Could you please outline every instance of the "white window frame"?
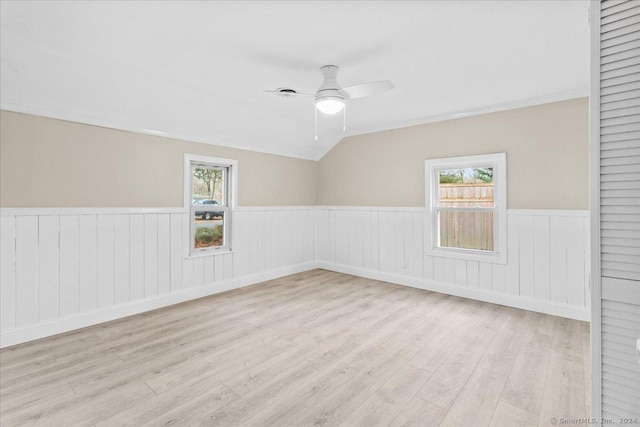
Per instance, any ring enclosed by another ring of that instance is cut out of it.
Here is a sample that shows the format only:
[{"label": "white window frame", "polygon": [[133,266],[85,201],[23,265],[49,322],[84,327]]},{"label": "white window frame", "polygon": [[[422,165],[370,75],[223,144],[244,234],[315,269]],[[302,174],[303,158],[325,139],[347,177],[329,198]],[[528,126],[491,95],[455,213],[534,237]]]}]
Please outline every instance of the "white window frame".
[{"label": "white window frame", "polygon": [[[507,180],[506,153],[495,153],[492,154],[425,160],[425,189],[426,213],[427,219],[425,252],[429,255],[434,256],[502,264],[507,264]],[[447,248],[438,246],[438,213],[440,209],[438,205],[439,193],[439,171],[451,169],[477,168],[488,167],[493,168],[494,208],[454,208],[455,210],[468,211],[494,211],[494,251],[488,251],[458,248]]]},{"label": "white window frame", "polygon": [[[189,231],[185,254],[186,258],[223,254],[231,252],[233,243],[232,238],[232,233],[233,213],[237,207],[237,188],[238,160],[190,154],[184,154],[184,206],[186,213],[186,226]],[[201,165],[213,167],[228,168],[225,192],[226,204],[194,207],[192,203],[193,197],[193,174],[192,167],[195,165]],[[195,249],[195,224],[194,217],[196,211],[224,211],[224,246]]]}]

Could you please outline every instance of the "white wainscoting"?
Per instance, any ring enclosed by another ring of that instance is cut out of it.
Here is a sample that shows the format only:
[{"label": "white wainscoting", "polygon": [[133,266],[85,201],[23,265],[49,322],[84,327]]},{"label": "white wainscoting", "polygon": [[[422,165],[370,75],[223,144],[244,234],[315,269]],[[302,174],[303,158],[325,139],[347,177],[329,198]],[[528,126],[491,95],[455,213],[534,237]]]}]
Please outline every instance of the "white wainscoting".
[{"label": "white wainscoting", "polygon": [[182,208],[93,208],[1,209],[0,252],[0,348],[59,333],[315,268],[322,268],[425,289],[582,320],[589,320],[588,264],[588,211],[510,210],[508,214],[508,264],[503,265],[428,256],[424,255],[425,214],[422,208],[320,207],[238,208],[233,217],[233,253],[185,259],[185,247],[189,244],[188,215]]},{"label": "white wainscoting", "polygon": [[313,208],[301,207],[240,208],[234,214],[232,225],[233,252],[187,259],[184,246],[189,244],[188,214],[182,209],[106,209],[1,209],[0,288],[0,347],[7,346],[94,324],[314,268],[313,225]]},{"label": "white wainscoting", "polygon": [[327,269],[420,288],[556,315],[589,321],[589,236],[588,211],[522,210],[508,210],[508,259],[506,265],[428,256],[424,252],[424,231],[427,226],[423,209],[413,208],[319,207],[315,211],[315,257],[319,267]]}]

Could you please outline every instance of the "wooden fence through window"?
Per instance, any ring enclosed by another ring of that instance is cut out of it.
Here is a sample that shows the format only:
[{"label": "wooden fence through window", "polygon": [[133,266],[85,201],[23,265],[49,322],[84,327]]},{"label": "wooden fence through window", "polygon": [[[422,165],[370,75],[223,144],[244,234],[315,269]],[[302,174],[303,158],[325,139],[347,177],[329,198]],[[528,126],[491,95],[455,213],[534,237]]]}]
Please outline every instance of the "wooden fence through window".
[{"label": "wooden fence through window", "polygon": [[[446,211],[440,213],[440,246],[447,247],[475,249],[492,251],[494,247],[493,235],[494,221],[492,212],[474,212]],[[440,207],[492,207],[494,203],[494,190],[493,183],[464,183],[460,184],[439,184]]]}]

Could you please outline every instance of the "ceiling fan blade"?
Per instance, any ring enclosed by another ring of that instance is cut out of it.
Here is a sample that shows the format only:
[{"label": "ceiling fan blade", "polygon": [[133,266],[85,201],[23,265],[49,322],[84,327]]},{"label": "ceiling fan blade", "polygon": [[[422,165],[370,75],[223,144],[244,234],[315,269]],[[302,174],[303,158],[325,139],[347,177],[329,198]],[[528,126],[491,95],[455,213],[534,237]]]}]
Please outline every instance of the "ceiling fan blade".
[{"label": "ceiling fan blade", "polygon": [[396,87],[394,85],[390,80],[382,80],[384,81],[379,81],[361,84],[344,88],[343,90],[347,93],[349,99],[366,97],[390,90]]},{"label": "ceiling fan blade", "polygon": [[291,97],[312,97],[316,95],[314,94],[306,93],[294,91],[284,90],[263,90],[264,93],[272,93],[279,96],[288,98]]}]

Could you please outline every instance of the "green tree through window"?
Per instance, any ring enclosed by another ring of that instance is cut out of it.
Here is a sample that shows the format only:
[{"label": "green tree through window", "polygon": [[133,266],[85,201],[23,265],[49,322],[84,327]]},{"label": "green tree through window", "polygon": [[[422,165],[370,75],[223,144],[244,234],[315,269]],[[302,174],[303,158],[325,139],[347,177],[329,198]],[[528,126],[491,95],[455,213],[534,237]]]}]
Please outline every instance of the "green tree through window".
[{"label": "green tree through window", "polygon": [[219,169],[199,168],[194,168],[194,177],[200,179],[206,184],[207,188],[207,199],[214,199],[214,195],[215,195],[219,185],[221,184],[223,175],[223,171]]}]

